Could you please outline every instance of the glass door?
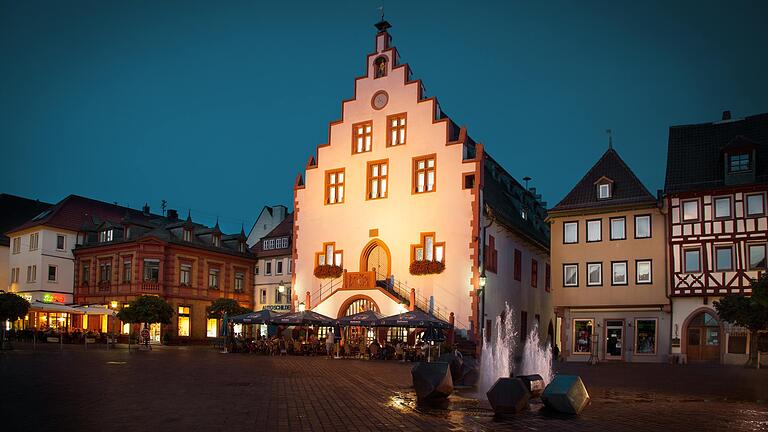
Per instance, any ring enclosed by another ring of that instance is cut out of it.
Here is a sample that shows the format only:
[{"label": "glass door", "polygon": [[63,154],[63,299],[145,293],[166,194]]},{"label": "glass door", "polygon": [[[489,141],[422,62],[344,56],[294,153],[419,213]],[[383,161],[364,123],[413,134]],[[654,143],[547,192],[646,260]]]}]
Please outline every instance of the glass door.
[{"label": "glass door", "polygon": [[623,360],[623,347],[624,325],[624,320],[606,320],[606,352],[605,354],[606,360]]}]

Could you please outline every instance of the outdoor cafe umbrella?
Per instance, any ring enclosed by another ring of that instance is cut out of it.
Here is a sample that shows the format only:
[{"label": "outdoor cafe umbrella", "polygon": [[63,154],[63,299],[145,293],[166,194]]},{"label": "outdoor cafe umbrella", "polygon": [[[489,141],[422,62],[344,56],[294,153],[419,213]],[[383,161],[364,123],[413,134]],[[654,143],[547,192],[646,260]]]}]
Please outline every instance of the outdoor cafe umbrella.
[{"label": "outdoor cafe umbrella", "polygon": [[367,310],[354,314],[343,317],[338,320],[339,324],[343,326],[361,326],[366,327],[375,326],[380,319],[386,318],[382,314],[373,310]]},{"label": "outdoor cafe umbrella", "polygon": [[313,311],[301,311],[297,312],[276,316],[270,320],[270,324],[289,326],[332,326],[338,322],[334,319]]},{"label": "outdoor cafe umbrella", "polygon": [[379,319],[375,325],[379,326],[392,327],[428,328],[445,329],[451,328],[450,324],[427,313],[419,310],[415,310]]},{"label": "outdoor cafe umbrella", "polygon": [[271,310],[265,309],[255,312],[251,312],[231,317],[230,320],[235,323],[250,324],[268,324],[275,318],[282,315]]}]

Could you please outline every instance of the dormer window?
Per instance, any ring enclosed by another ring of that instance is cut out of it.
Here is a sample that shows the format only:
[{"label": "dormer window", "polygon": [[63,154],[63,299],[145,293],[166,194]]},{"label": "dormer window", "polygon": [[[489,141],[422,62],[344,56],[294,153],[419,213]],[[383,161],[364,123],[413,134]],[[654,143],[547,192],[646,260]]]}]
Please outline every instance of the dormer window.
[{"label": "dormer window", "polygon": [[102,242],[109,242],[113,240],[114,236],[113,230],[112,229],[108,229],[108,230],[101,231],[99,235],[99,241]]},{"label": "dormer window", "polygon": [[188,242],[190,242],[192,237],[191,234],[192,234],[191,229],[189,229],[185,228],[184,230],[183,228],[183,241]]},{"label": "dormer window", "polygon": [[220,247],[220,236],[218,235],[214,235],[212,238],[213,246],[216,247]]},{"label": "dormer window", "polygon": [[736,173],[749,171],[751,168],[750,159],[750,155],[747,153],[740,154],[729,155],[729,163],[728,165],[730,173]]},{"label": "dormer window", "polygon": [[385,56],[381,56],[374,60],[374,78],[379,78],[387,76],[387,59]]},{"label": "dormer window", "polygon": [[598,198],[601,199],[607,199],[611,198],[612,193],[611,188],[611,184],[609,183],[598,184]]}]

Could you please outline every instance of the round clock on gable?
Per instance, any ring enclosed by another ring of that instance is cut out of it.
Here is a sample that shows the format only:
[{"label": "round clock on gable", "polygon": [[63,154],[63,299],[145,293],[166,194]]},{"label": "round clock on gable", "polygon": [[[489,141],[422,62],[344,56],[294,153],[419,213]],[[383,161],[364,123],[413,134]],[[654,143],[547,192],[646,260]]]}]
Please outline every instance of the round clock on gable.
[{"label": "round clock on gable", "polygon": [[388,101],[388,95],[385,91],[381,90],[381,91],[376,92],[373,96],[371,103],[373,108],[377,110],[381,110],[387,105]]}]

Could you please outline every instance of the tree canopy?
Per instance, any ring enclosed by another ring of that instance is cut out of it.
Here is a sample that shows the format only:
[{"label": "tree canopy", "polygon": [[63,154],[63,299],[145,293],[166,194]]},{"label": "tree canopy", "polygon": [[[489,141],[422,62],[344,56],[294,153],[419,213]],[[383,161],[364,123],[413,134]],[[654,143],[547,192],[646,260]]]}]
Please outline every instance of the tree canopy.
[{"label": "tree canopy", "polygon": [[131,323],[153,323],[170,324],[173,313],[173,308],[161,297],[144,295],[139,297],[118,312],[117,316],[121,321]]},{"label": "tree canopy", "polygon": [[0,293],[0,323],[4,323],[6,320],[15,321],[23,317],[27,314],[31,304],[25,299],[13,293]]},{"label": "tree canopy", "polygon": [[230,316],[244,314],[252,311],[249,309],[241,306],[235,299],[220,298],[212,301],[211,305],[206,307],[207,314],[208,318],[221,319],[226,312]]},{"label": "tree canopy", "polygon": [[715,302],[714,305],[720,318],[731,323],[744,327],[753,332],[768,329],[768,272],[752,283],[752,295],[749,297],[736,294],[730,294]]}]

